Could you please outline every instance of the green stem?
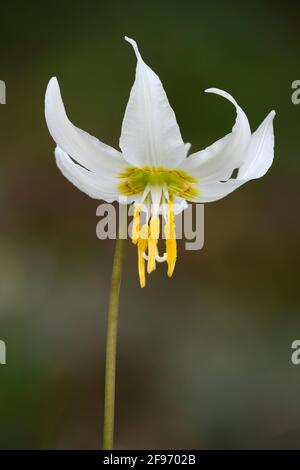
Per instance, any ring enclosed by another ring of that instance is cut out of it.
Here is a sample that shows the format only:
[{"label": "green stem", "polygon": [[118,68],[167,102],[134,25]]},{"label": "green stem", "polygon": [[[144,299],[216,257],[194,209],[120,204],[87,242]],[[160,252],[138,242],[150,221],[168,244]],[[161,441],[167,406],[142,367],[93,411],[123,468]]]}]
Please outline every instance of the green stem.
[{"label": "green stem", "polygon": [[122,270],[122,264],[124,248],[124,239],[120,239],[120,234],[116,241],[111,283],[110,297],[109,304],[107,324],[106,357],[105,380],[104,422],[103,431],[103,450],[113,450],[114,432],[115,398],[116,357],[117,343],[117,330],[118,322],[119,300]]}]

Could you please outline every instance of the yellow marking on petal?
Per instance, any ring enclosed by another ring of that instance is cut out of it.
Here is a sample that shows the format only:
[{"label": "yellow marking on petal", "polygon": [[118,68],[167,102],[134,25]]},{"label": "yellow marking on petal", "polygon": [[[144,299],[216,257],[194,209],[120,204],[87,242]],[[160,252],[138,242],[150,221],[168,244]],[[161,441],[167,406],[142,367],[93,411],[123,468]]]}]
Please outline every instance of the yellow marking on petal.
[{"label": "yellow marking on petal", "polygon": [[118,175],[118,179],[122,180],[118,184],[118,190],[123,195],[130,196],[143,194],[144,191],[147,186],[154,186],[167,187],[170,197],[177,196],[181,197],[191,202],[199,193],[197,186],[199,180],[188,173],[178,168],[170,168],[150,166],[146,166],[144,167],[127,167],[123,172]]},{"label": "yellow marking on petal", "polygon": [[156,215],[151,217],[150,224],[150,229],[148,241],[148,256],[147,271],[149,274],[156,269],[156,263],[155,256],[156,258],[158,240],[160,232],[160,223],[159,216]]},{"label": "yellow marking on petal", "polygon": [[177,248],[175,228],[175,221],[173,205],[170,201],[168,204],[168,210],[167,221],[165,227],[166,248],[168,269],[167,273],[170,278],[174,271],[175,266],[177,258]]},{"label": "yellow marking on petal", "polygon": [[132,242],[135,244],[137,244],[139,238],[140,232],[140,221],[141,205],[136,203],[133,217],[132,232]]},{"label": "yellow marking on petal", "polygon": [[140,235],[137,242],[138,250],[138,268],[140,284],[141,288],[145,287],[146,282],[145,275],[145,260],[143,255],[146,251],[148,242],[149,228],[147,224],[144,224],[141,229],[140,234]]}]

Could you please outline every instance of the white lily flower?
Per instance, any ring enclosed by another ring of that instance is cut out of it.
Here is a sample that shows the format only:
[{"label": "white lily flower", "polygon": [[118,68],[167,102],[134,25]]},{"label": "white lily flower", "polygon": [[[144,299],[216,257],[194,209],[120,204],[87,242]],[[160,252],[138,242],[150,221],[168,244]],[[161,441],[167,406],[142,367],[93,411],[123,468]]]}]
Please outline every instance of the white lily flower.
[{"label": "white lily flower", "polygon": [[[190,145],[183,142],[175,116],[159,78],[144,62],[139,52],[136,42],[132,39],[124,37],[133,46],[137,60],[136,75],[125,113],[120,140],[120,152],[110,147],[73,125],[67,117],[56,77],[50,80],[47,88],[45,100],[45,113],[49,131],[57,145],[55,152],[57,165],[65,177],[79,189],[95,199],[101,199],[111,202],[127,196],[129,202],[134,204],[132,240],[138,246],[138,267],[141,287],[145,286],[145,262],[147,262],[147,272],[151,273],[156,268],[156,262],[166,261],[168,266],[168,276],[173,274],[177,256],[174,214],[181,212],[186,206],[186,201],[201,203],[212,202],[224,197],[249,180],[262,177],[272,164],[274,153],[273,119],[276,113],[272,110],[252,135],[247,117],[232,96],[224,91],[214,88],[207,89],[206,92],[218,94],[231,102],[236,108],[236,119],[232,132],[205,149],[187,156]],[[160,214],[165,218],[166,253],[160,257],[158,252],[158,241],[160,234]],[[141,226],[141,212],[146,212],[145,223]],[[236,178],[232,177],[234,170],[238,170]]]}]

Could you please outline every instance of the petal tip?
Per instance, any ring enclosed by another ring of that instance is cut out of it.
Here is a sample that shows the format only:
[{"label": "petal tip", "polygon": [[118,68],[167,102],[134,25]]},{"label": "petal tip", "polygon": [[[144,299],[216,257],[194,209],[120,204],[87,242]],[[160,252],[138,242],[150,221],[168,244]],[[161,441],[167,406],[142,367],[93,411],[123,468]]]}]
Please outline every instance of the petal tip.
[{"label": "petal tip", "polygon": [[204,90],[206,94],[207,93],[214,93],[219,94],[224,93],[224,91],[218,88],[212,87],[210,88],[208,88]]},{"label": "petal tip", "polygon": [[134,47],[138,46],[137,45],[136,41],[133,39],[127,36],[124,36],[125,41],[126,41],[132,45]]},{"label": "petal tip", "polygon": [[214,88],[209,88],[204,91],[207,93],[212,93],[221,96],[229,101],[238,109],[238,108],[240,109],[236,101],[231,94],[221,89],[212,87]]},{"label": "petal tip", "polygon": [[274,118],[276,115],[276,114],[275,110],[271,110],[273,111],[270,111],[268,115],[266,116],[265,121],[271,123],[273,122]]},{"label": "petal tip", "polygon": [[124,36],[124,38],[127,42],[131,44],[135,52],[137,58],[140,58],[140,55],[136,41],[134,39],[127,37],[129,36]]},{"label": "petal tip", "polygon": [[58,89],[59,91],[59,86],[58,81],[56,76],[52,76],[54,77],[51,77],[47,85],[46,92],[46,98],[48,98],[49,97],[51,93],[53,93],[57,92]]},{"label": "petal tip", "polygon": [[53,86],[58,85],[58,81],[56,76],[52,76],[54,77],[51,77],[48,83],[48,87],[51,86]]}]

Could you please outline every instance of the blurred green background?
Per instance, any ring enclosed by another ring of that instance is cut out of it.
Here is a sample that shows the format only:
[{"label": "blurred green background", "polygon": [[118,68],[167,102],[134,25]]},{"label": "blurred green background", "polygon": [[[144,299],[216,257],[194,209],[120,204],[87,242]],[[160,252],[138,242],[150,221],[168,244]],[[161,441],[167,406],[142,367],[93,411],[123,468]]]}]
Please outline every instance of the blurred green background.
[{"label": "blurred green background", "polygon": [[203,449],[276,448],[300,448],[300,366],[291,365],[291,342],[300,337],[299,290],[299,129],[300,107],[291,103],[291,82],[300,78],[299,55],[299,4],[295,2],[259,1],[246,2],[218,1],[101,1],[80,2],[7,2],[1,5],[0,77],[7,84],[7,105],[0,105],[0,204],[1,208],[0,257],[0,338],[7,344],[7,365],[0,367],[0,449],[93,449],[101,446],[104,373],[105,327],[114,241],[99,241],[95,235],[97,202],[75,189],[57,170],[53,155],[54,144],[45,125],[42,102],[49,77],[57,75],[71,121],[117,148],[121,122],[135,74],[135,58],[131,47],[122,39],[125,34],[136,39],[146,62],[159,74],[175,112],[185,141],[193,143],[192,151],[203,148],[229,131],[235,118],[232,106],[220,98],[202,93],[205,88],[215,86],[231,92],[246,112],[254,130],[271,109],[275,109],[276,159],[265,178],[249,183],[224,200],[205,206],[205,245],[202,251],[185,251],[182,244],[173,280],[166,278],[164,265],[151,277],[145,290],[139,289],[135,247],[127,242],[122,290],[118,350],[116,448],[198,448]]}]

